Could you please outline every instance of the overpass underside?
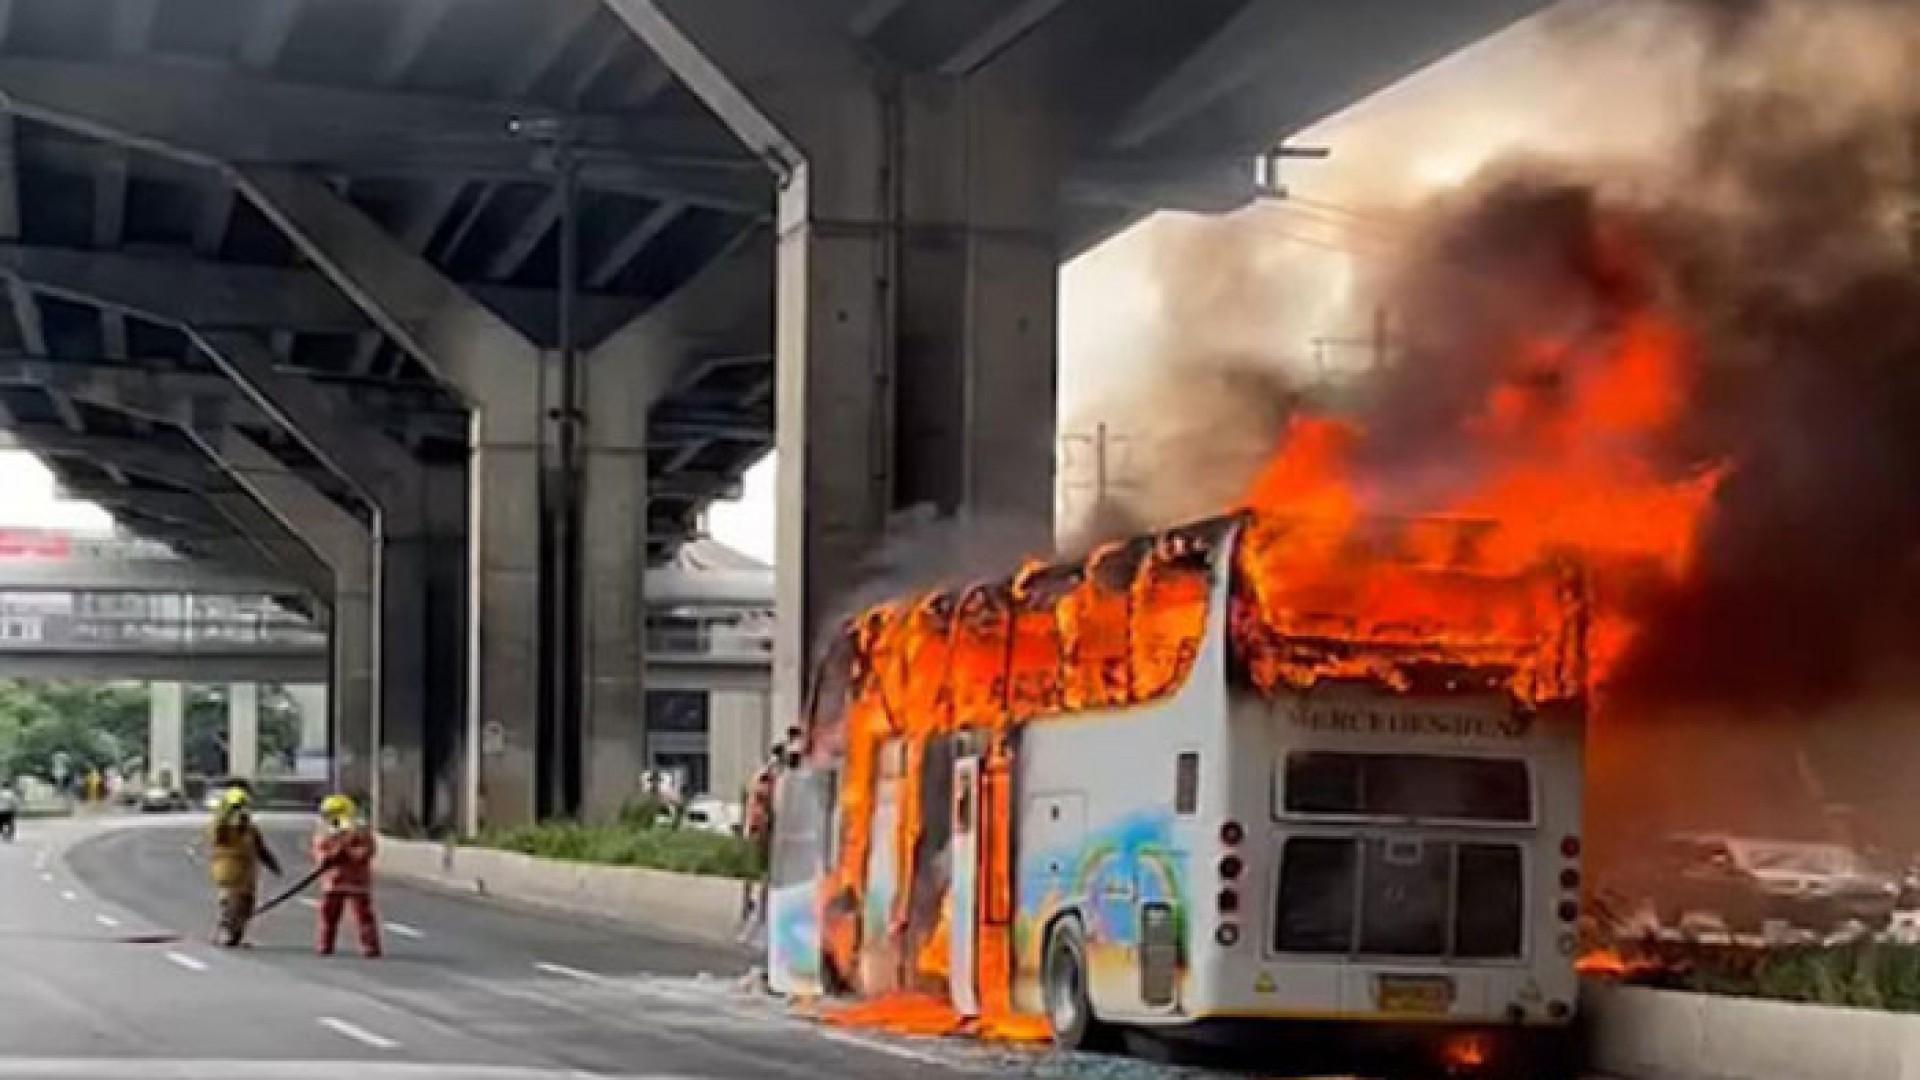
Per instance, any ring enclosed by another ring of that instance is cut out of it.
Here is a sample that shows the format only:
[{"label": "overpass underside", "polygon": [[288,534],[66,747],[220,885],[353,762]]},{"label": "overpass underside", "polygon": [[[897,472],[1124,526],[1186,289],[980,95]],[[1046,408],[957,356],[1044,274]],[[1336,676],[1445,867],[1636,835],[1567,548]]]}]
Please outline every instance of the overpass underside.
[{"label": "overpass underside", "polygon": [[272,574],[331,615],[334,724],[344,784],[373,794],[383,818],[469,828],[555,814],[610,815],[636,788],[645,760],[645,568],[669,558],[760,454],[780,449],[775,725],[798,713],[809,639],[860,584],[870,552],[902,513],[968,517],[1022,530],[1031,551],[1051,542],[1057,263],[1151,209],[1229,210],[1254,196],[1255,157],[1300,128],[1545,1],[1037,0],[255,0],[0,0],[0,270],[12,319],[0,317],[0,421],[52,464],[69,492],[104,503],[129,527],[233,574]]}]

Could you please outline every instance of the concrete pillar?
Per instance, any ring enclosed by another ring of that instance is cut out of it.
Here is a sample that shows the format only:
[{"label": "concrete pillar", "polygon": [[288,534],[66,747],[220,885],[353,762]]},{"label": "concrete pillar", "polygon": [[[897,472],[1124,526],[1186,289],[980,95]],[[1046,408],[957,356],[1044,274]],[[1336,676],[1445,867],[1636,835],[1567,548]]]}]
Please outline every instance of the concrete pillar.
[{"label": "concrete pillar", "polygon": [[774,715],[798,715],[810,638],[855,583],[894,512],[915,507],[988,521],[1009,545],[1045,551],[1052,536],[1057,245],[1052,232],[1065,139],[1046,104],[1047,52],[1030,38],[964,75],[903,75],[873,70],[839,26],[811,6],[772,0],[607,0],[608,4],[744,142],[779,172],[777,313],[779,496]]},{"label": "concrete pillar", "polygon": [[260,754],[259,718],[259,687],[257,683],[231,683],[228,688],[228,758],[227,771],[230,776],[246,779],[254,779],[258,777]]},{"label": "concrete pillar", "polygon": [[178,682],[154,682],[149,684],[150,711],[149,722],[148,776],[151,783],[180,789],[184,775],[184,741],[185,685]]},{"label": "concrete pillar", "polygon": [[738,799],[775,740],[769,731],[770,699],[765,691],[727,690],[711,692],[709,710],[710,787],[716,797]]},{"label": "concrete pillar", "polygon": [[[469,613],[466,755],[469,766],[463,826],[522,824],[543,809],[607,817],[636,789],[643,759],[645,492],[645,418],[657,392],[693,347],[727,347],[690,324],[679,294],[656,306],[583,358],[582,575],[576,610],[583,634],[577,718],[552,715],[552,679],[575,677],[558,669],[543,620],[543,601],[557,588],[542,553],[542,445],[551,443],[550,421],[537,409],[547,357],[531,342],[312,177],[286,171],[241,170],[241,190],[388,335],[460,394],[474,408],[469,447],[467,590]],[[398,318],[397,311],[426,312],[425,317]],[[562,748],[553,733],[579,740]],[[580,805],[564,805],[577,787]]]},{"label": "concrete pillar", "polygon": [[[380,687],[377,664],[380,630],[375,621],[381,598],[376,591],[377,555],[375,537],[361,522],[246,436],[231,429],[221,435],[215,449],[221,462],[248,494],[316,551],[332,575],[333,626],[331,640],[333,785],[377,805],[374,780]],[[229,342],[229,351],[237,352],[241,346]]]},{"label": "concrete pillar", "polygon": [[[332,742],[332,727],[327,683],[295,683],[283,685],[282,689],[297,710],[300,721],[299,738],[296,750],[296,775],[325,778],[330,782],[334,782]],[[339,607],[336,600],[335,614],[338,619]]]}]

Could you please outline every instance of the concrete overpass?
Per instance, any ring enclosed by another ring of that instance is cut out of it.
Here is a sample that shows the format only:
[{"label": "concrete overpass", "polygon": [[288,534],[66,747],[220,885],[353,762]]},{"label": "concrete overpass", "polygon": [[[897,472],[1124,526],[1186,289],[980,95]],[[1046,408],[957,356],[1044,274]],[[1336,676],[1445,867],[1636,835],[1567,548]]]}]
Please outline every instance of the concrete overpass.
[{"label": "concrete overpass", "polygon": [[0,424],[51,461],[70,492],[106,503],[126,526],[233,572],[276,574],[332,614],[334,704],[347,784],[372,791],[393,818],[472,824],[618,807],[645,762],[646,567],[672,557],[711,500],[776,442],[782,459],[777,713],[794,710],[809,630],[831,613],[894,514],[913,508],[1026,522],[1039,548],[1051,533],[1056,263],[1153,208],[1230,209],[1256,194],[1256,158],[1313,120],[1544,4],[1546,0],[1352,0],[438,0],[0,0],[0,270],[12,319],[0,319]]}]

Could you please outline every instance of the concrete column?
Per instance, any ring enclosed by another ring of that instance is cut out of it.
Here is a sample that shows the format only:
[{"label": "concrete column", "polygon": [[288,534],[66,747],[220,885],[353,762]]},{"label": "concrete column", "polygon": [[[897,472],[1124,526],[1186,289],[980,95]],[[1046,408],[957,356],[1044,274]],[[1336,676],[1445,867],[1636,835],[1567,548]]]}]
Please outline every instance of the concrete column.
[{"label": "concrete column", "polygon": [[326,684],[297,683],[284,685],[283,690],[299,712],[301,722],[298,748],[303,751],[326,751],[330,745],[330,715],[328,711],[328,692]]},{"label": "concrete column", "polygon": [[252,497],[317,551],[333,576],[332,693],[333,783],[342,790],[366,799],[376,807],[374,775],[381,690],[378,662],[382,631],[375,618],[382,598],[376,592],[377,553],[375,538],[361,522],[247,437],[231,429],[220,437],[216,450],[226,469]]},{"label": "concrete column", "polygon": [[810,635],[835,614],[895,512],[916,507],[989,522],[1009,546],[1045,550],[1052,538],[1056,244],[1052,232],[1065,138],[1047,107],[1048,53],[1030,39],[963,75],[904,75],[872,69],[839,26],[808,5],[768,0],[607,0],[608,4],[749,147],[779,172],[776,347],[779,478],[775,716],[798,715]]},{"label": "concrete column", "polygon": [[232,776],[245,779],[254,779],[258,777],[260,753],[259,720],[259,686],[255,683],[231,683],[228,688],[228,773]]},{"label": "concrete column", "polygon": [[290,170],[242,169],[236,174],[240,191],[392,340],[454,389],[473,407],[468,466],[468,529],[467,759],[470,766],[462,826],[522,824],[536,817],[542,651],[539,450],[544,419],[538,413],[541,354],[538,347],[314,177]]},{"label": "concrete column", "polygon": [[379,824],[410,832],[425,823],[424,729],[428,550],[425,540],[417,534],[399,538],[383,537],[377,551],[378,652],[380,701],[376,724],[373,800]]},{"label": "concrete column", "polygon": [[149,684],[150,701],[148,766],[147,771],[150,782],[179,789],[184,775],[184,738],[185,686],[177,682],[154,682]]},{"label": "concrete column", "polygon": [[710,786],[714,795],[728,799],[737,799],[775,741],[769,730],[770,699],[766,691],[713,691],[710,696],[709,727]]}]

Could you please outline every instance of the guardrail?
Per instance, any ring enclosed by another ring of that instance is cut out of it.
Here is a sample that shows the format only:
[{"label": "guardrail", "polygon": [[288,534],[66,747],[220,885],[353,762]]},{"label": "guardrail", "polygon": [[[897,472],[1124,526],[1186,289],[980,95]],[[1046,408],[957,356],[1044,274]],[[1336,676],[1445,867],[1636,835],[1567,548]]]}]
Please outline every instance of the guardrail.
[{"label": "guardrail", "polygon": [[264,646],[324,649],[329,641],[326,630],[298,617],[249,616],[236,618],[212,618],[200,617],[160,618],[143,615],[62,614],[0,615],[0,650],[72,647],[135,647],[158,646],[187,648],[206,647]]}]

